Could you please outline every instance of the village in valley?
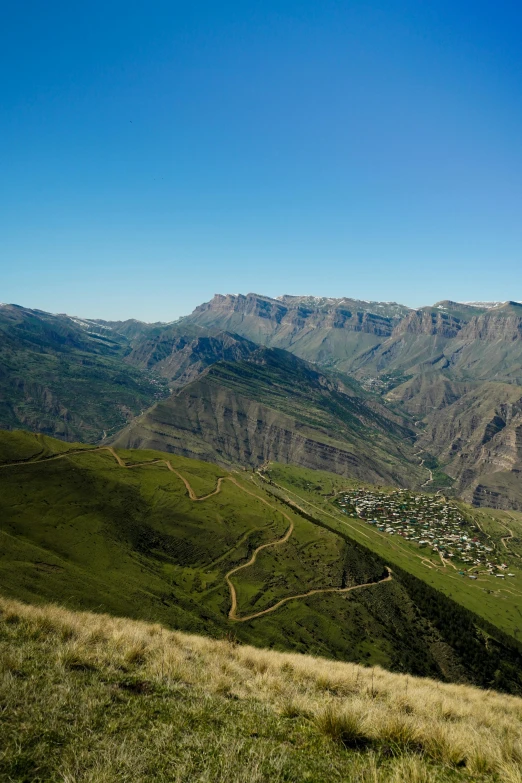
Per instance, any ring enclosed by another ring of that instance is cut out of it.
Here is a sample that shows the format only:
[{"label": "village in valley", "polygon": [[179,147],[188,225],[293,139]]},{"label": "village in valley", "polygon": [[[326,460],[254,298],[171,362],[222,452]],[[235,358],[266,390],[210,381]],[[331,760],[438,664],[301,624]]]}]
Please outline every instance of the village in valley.
[{"label": "village in valley", "polygon": [[465,519],[457,506],[439,495],[416,494],[406,490],[385,491],[358,489],[342,492],[335,502],[343,513],[359,518],[383,533],[400,537],[439,557],[443,565],[451,564],[461,576],[476,579],[478,574],[489,574],[502,579],[515,576],[496,553],[491,541],[485,539],[480,530],[472,521]]}]

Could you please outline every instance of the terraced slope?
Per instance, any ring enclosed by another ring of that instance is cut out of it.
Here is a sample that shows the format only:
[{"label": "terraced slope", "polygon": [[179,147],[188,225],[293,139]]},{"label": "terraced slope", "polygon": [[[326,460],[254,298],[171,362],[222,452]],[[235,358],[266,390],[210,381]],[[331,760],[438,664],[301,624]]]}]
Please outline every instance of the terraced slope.
[{"label": "terraced slope", "polygon": [[112,451],[111,447],[58,449],[53,455],[48,439],[42,452],[40,435],[2,433],[9,459],[0,465],[0,582],[3,594],[27,601],[58,601],[69,606],[161,621],[173,627],[220,636],[230,635],[255,644],[383,665],[387,668],[454,681],[492,685],[515,692],[522,689],[522,659],[510,640],[495,629],[477,632],[475,624],[483,622],[407,573],[390,570],[386,560],[350,536],[309,519],[265,489],[254,474],[228,473],[215,466],[156,452]]}]

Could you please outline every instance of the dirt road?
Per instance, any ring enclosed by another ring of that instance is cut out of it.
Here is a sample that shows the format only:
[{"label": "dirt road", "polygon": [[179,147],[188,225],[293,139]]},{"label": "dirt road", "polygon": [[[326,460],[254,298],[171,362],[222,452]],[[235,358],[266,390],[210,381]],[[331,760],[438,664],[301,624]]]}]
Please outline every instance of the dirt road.
[{"label": "dirt road", "polygon": [[[319,588],[311,590],[305,593],[292,595],[282,599],[267,609],[242,617],[232,616],[232,608],[229,614],[229,618],[239,622],[245,622],[273,612],[289,601],[306,598],[313,595],[325,593],[345,593],[366,587],[370,587],[387,582],[392,580],[392,571],[387,565],[386,567],[388,574],[385,578],[375,582],[366,583],[343,588],[336,587],[330,588]],[[254,562],[255,558],[239,568],[246,567]],[[283,543],[282,539],[274,544]],[[235,572],[231,571],[227,576]]]},{"label": "dirt road", "polygon": [[241,490],[281,515],[289,522],[289,526],[284,535],[280,538],[257,547],[248,561],[230,570],[224,577],[229,589],[231,601],[231,607],[228,614],[229,619],[236,622],[245,622],[275,611],[289,601],[307,598],[312,595],[323,593],[344,593],[392,580],[392,570],[386,565],[387,576],[378,582],[367,583],[343,588],[335,587],[313,589],[304,593],[287,596],[266,609],[243,617],[237,615],[237,593],[231,577],[238,572],[247,568],[255,563],[258,554],[264,549],[284,545],[290,538],[294,530],[294,522],[286,512],[243,486],[232,476],[219,477],[215,488],[212,492],[198,497],[187,479],[165,459],[157,459],[139,463],[126,464],[112,446],[102,446],[96,448],[71,450],[44,458],[30,460],[0,465],[0,467],[19,467],[42,463],[75,455],[104,451],[110,452],[120,468],[127,469],[163,464],[182,481],[191,500],[195,502],[200,502],[218,494],[221,490],[223,481],[228,480]]}]

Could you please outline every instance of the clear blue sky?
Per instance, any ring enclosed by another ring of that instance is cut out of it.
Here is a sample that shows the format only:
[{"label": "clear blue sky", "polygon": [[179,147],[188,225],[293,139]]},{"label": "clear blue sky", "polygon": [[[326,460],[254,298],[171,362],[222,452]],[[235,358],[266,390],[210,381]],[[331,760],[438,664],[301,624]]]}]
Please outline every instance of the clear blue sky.
[{"label": "clear blue sky", "polygon": [[522,299],[522,7],[519,2],[389,0],[361,2],[323,0],[291,2],[174,2],[20,0],[4,4],[0,26],[1,99],[0,104],[0,301],[94,317],[172,320],[218,292],[303,293],[398,301],[415,306],[441,299]]}]

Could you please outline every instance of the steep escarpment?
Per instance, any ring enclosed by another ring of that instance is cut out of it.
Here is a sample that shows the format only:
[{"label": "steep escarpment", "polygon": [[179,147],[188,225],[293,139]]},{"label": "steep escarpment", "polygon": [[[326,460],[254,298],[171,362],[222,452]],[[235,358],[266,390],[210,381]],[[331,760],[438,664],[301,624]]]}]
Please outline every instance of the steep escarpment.
[{"label": "steep escarpment", "polygon": [[214,461],[256,466],[270,460],[329,470],[336,473],[372,481],[412,485],[425,476],[413,454],[414,434],[398,416],[389,414],[384,406],[359,396],[341,382],[320,373],[305,362],[277,349],[260,349],[245,361],[234,363],[221,362],[214,365],[198,380],[188,385],[137,419],[114,440],[118,446],[155,448]]},{"label": "steep escarpment", "polygon": [[411,312],[396,325],[391,335],[373,350],[358,358],[357,365],[353,367],[359,377],[363,378],[373,374],[393,373],[404,376],[427,372],[434,369],[445,369],[450,365],[452,352],[451,346],[453,341],[458,338],[462,330],[472,318],[476,317],[477,309],[446,300],[432,307],[425,307]]},{"label": "steep escarpment", "polygon": [[515,302],[495,304],[465,304],[448,300],[414,310],[395,303],[366,302],[347,298],[332,299],[328,298],[285,296],[274,299],[255,294],[241,295],[216,295],[211,301],[201,305],[181,323],[186,327],[193,326],[228,331],[263,345],[283,348],[304,359],[345,372],[355,373],[361,380],[393,375],[404,381],[409,376],[436,370],[449,373],[454,380],[497,380],[522,383],[522,305]]},{"label": "steep escarpment", "polygon": [[184,322],[234,332],[260,344],[288,349],[301,358],[324,364],[334,364],[340,369],[347,369],[358,355],[376,346],[391,335],[396,324],[409,312],[409,308],[393,303],[364,302],[347,298],[335,299],[285,296],[275,299],[254,294],[245,295],[217,295],[209,302],[198,307]]},{"label": "steep escarpment", "polygon": [[498,305],[482,312],[476,308],[449,302],[432,308],[422,308],[411,313],[396,326],[391,336],[377,347],[358,358],[356,369],[359,378],[374,374],[394,373],[404,376],[415,375],[435,369],[445,371],[452,379],[464,381],[478,380],[522,383],[522,305],[511,302]]},{"label": "steep escarpment", "polygon": [[513,341],[522,340],[522,304],[515,302],[506,302],[501,305],[495,306],[485,313],[472,319],[463,331],[461,336],[462,340],[474,340],[493,341],[504,340]]},{"label": "steep escarpment", "polygon": [[394,330],[393,336],[397,338],[403,335],[409,334],[439,335],[448,339],[456,336],[461,329],[465,321],[449,312],[435,308],[426,307],[412,312],[398,324]]}]

